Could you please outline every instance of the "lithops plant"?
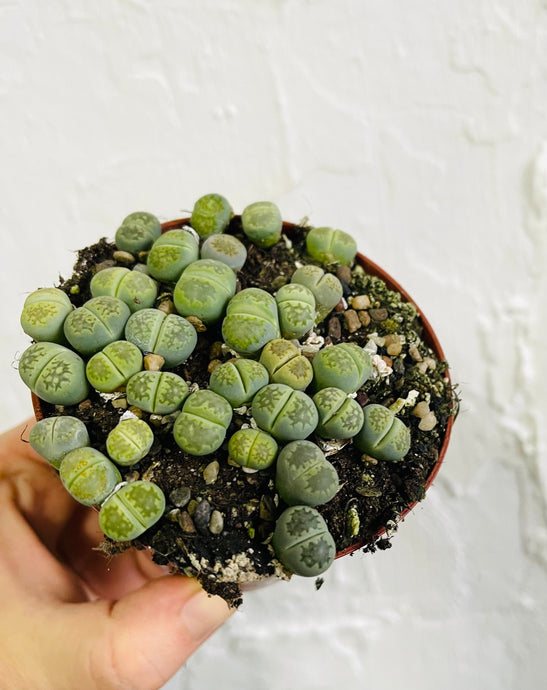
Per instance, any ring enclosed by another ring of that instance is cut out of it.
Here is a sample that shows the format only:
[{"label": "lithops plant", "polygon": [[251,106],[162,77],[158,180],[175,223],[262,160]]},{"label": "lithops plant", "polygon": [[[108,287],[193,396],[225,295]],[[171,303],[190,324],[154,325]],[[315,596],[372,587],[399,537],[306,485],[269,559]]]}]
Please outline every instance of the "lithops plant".
[{"label": "lithops plant", "polygon": [[139,252],[148,250],[152,245],[154,241],[161,234],[161,225],[157,217],[150,213],[146,212],[134,212],[129,215],[123,220],[121,225],[116,232],[115,239],[116,245],[118,249],[134,254]]},{"label": "lithops plant", "polygon": [[116,297],[108,296],[99,296],[89,300],[68,315],[64,323],[64,333],[71,346],[77,351],[86,356],[94,354],[110,343],[120,339],[123,335],[125,326],[130,314],[130,310],[126,303]]},{"label": "lithops plant", "polygon": [[158,521],[164,513],[166,502],[165,497],[160,487],[152,482],[144,480],[137,480],[122,486],[104,501],[99,514],[99,524],[105,535],[116,542],[127,541],[137,538]]},{"label": "lithops plant", "polygon": [[174,438],[178,445],[187,453],[199,456],[211,453],[218,449],[225,438],[227,429],[232,419],[232,407],[226,399],[210,390],[200,390],[191,394],[186,401],[181,412],[177,418],[173,430]]},{"label": "lithops plant", "polygon": [[311,228],[308,233],[306,239],[306,248],[309,255],[314,259],[324,264],[337,263],[344,265],[351,265],[354,261],[357,250],[356,242],[348,233],[328,227],[322,227],[318,228]]},{"label": "lithops plant", "polygon": [[74,405],[84,400],[87,396],[89,388],[85,373],[85,364],[83,360],[78,354],[63,346],[55,343],[44,342],[33,344],[23,352],[19,362],[19,374],[26,385],[39,397],[49,403],[63,405]]},{"label": "lithops plant", "polygon": [[125,267],[117,266],[104,269],[95,274],[90,283],[90,289],[93,297],[110,296],[122,300],[129,308],[133,312],[153,306],[157,296],[157,287],[155,282],[147,275],[139,271],[132,271]]},{"label": "lithops plant", "polygon": [[316,324],[324,319],[339,302],[343,295],[343,288],[339,279],[334,275],[324,271],[321,267],[309,264],[299,267],[292,276],[291,281],[305,286],[313,293],[316,303]]},{"label": "lithops plant", "polygon": [[332,499],[339,489],[339,478],[336,469],[326,458],[321,449],[314,443],[304,440],[298,440],[287,444],[279,454],[276,465],[276,488],[282,500],[289,505],[306,505],[314,507],[326,503]]},{"label": "lithops plant", "polygon": [[109,433],[106,440],[106,447],[109,457],[118,465],[125,466],[129,466],[138,462],[146,456],[150,450],[154,441],[154,435],[148,424],[143,420],[136,418],[131,418],[120,421]]},{"label": "lithops plant", "polygon": [[32,448],[42,457],[57,469],[59,469],[61,461],[67,453],[78,448],[88,446],[90,441],[86,426],[81,420],[72,416],[65,415],[45,418],[37,422],[31,429],[29,433],[29,441]]},{"label": "lithops plant", "polygon": [[277,454],[278,446],[274,438],[269,434],[261,430],[250,428],[237,430],[229,440],[228,449],[230,459],[237,464],[248,470],[256,471],[268,468],[274,463]]},{"label": "lithops plant", "polygon": [[275,297],[278,309],[281,333],[284,338],[293,339],[297,339],[301,337],[313,327],[315,321],[316,311],[316,307],[315,298],[312,292],[305,286],[298,283],[290,283],[281,287],[278,291]]},{"label": "lithops plant", "polygon": [[368,380],[372,373],[372,365],[369,353],[358,345],[351,343],[342,343],[324,348],[315,355],[312,361],[315,385],[317,389],[329,387],[337,387],[348,393],[352,393],[356,391]]},{"label": "lithops plant", "polygon": [[200,259],[189,265],[183,272],[174,289],[173,298],[177,311],[183,316],[195,316],[207,324],[215,322],[223,315],[229,299],[236,293],[236,278],[233,270],[224,263],[211,259]]},{"label": "lithops plant", "polygon": [[312,397],[319,414],[319,421],[316,431],[317,435],[324,438],[337,439],[348,439],[356,435],[361,429],[364,419],[363,409],[356,400],[349,398],[343,390],[335,387],[328,387],[320,390]]},{"label": "lithops plant", "polygon": [[264,290],[252,287],[240,291],[228,303],[222,326],[222,332],[224,340],[228,346],[237,352],[246,355],[252,355],[258,352],[269,341],[280,336],[278,312],[275,300],[269,293]]},{"label": "lithops plant", "polygon": [[24,332],[36,341],[45,341],[59,343],[65,343],[63,325],[66,317],[73,309],[72,303],[66,293],[57,288],[41,288],[31,293],[25,300],[20,320]]},{"label": "lithops plant", "polygon": [[150,371],[141,371],[130,378],[127,384],[126,393],[128,404],[135,406],[144,411],[155,414],[166,415],[178,410],[189,393],[188,384],[179,376],[172,372]]},{"label": "lithops plant", "polygon": [[101,392],[111,392],[126,384],[131,377],[142,369],[143,363],[143,357],[139,348],[132,343],[124,340],[118,340],[105,346],[102,350],[91,357],[86,366],[86,373],[89,383],[97,390]]},{"label": "lithops plant", "polygon": [[121,480],[121,476],[119,471],[111,460],[98,450],[92,447],[83,447],[71,451],[64,456],[60,466],[59,473],[62,483],[74,499],[87,506],[101,504]]},{"label": "lithops plant", "polygon": [[287,441],[306,438],[315,430],[318,420],[317,410],[311,398],[301,391],[295,390],[284,384],[269,384],[260,390],[255,396],[252,403],[252,414],[258,426],[269,433],[277,439]]},{"label": "lithops plant", "polygon": [[291,572],[298,575],[308,577],[315,577],[329,568],[334,559],[336,551],[335,543],[321,514],[315,508],[299,505],[287,508],[277,520],[272,542],[275,553],[279,561]]},{"label": "lithops plant", "polygon": [[170,230],[161,235],[154,243],[147,257],[147,265],[151,276],[163,282],[176,282],[186,267],[191,263],[199,258],[199,245],[193,233],[183,228]]},{"label": "lithops plant", "polygon": [[281,214],[278,207],[274,203],[266,201],[252,203],[245,208],[241,215],[241,220],[243,231],[248,238],[255,244],[260,247],[265,248],[271,247],[278,242],[281,236],[282,226],[282,221]]},{"label": "lithops plant", "polygon": [[145,309],[131,315],[127,322],[125,329],[125,338],[135,345],[144,353],[152,353],[160,355],[165,359],[165,368],[173,368],[184,362],[194,350],[197,343],[197,334],[193,325],[183,317],[173,314],[168,314],[158,309]]},{"label": "lithops plant", "polygon": [[295,344],[285,339],[274,339],[267,343],[260,354],[260,362],[268,372],[271,383],[279,383],[287,385],[296,390],[305,390],[313,379],[313,369],[309,360],[303,355]]},{"label": "lithops plant", "polygon": [[410,449],[411,438],[409,428],[388,408],[378,404],[370,404],[363,407],[364,417],[364,422],[361,430],[354,439],[354,442],[359,449],[368,455],[378,460],[393,461],[398,461],[403,459]]},{"label": "lithops plant", "polygon": [[215,234],[207,238],[203,243],[201,249],[201,258],[218,260],[224,263],[237,272],[242,268],[245,263],[247,256],[247,251],[245,246],[242,242],[232,235],[226,234]]},{"label": "lithops plant", "polygon": [[233,212],[229,202],[222,195],[212,193],[203,196],[198,199],[194,205],[190,222],[192,227],[202,239],[207,238],[214,234],[223,233],[229,225]]},{"label": "lithops plant", "polygon": [[251,401],[257,391],[269,383],[268,373],[264,366],[258,362],[249,359],[237,358],[219,365],[213,370],[210,379],[209,386],[212,391],[222,396],[235,408],[239,407]]}]

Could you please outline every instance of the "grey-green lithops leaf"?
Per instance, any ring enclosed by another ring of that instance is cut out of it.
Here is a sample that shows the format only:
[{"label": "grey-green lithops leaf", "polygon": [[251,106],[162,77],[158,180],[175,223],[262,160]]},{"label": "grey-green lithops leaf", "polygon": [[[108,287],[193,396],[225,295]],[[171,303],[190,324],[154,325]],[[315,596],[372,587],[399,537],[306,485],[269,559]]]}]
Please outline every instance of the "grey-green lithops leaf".
[{"label": "grey-green lithops leaf", "polygon": [[409,451],[411,439],[409,429],[390,409],[378,404],[370,404],[363,407],[364,417],[364,422],[361,430],[354,439],[355,445],[365,453],[379,460],[394,461],[402,460]]},{"label": "grey-green lithops leaf", "polygon": [[169,314],[157,309],[146,309],[135,313],[128,320],[125,329],[125,335],[126,339],[137,346],[143,353],[152,353],[160,355],[165,359],[165,368],[173,368],[184,362],[193,351],[197,343],[197,334],[195,328],[184,318],[175,314]]},{"label": "grey-green lithops leaf", "polygon": [[115,241],[118,249],[135,254],[141,251],[148,250],[152,245],[154,241],[161,234],[161,225],[157,217],[150,213],[144,212],[134,212],[126,217],[116,232]]},{"label": "grey-green lithops leaf", "polygon": [[316,444],[305,440],[298,440],[287,444],[279,454],[276,466],[276,488],[283,501],[289,505],[300,505],[317,506],[326,503],[332,499],[338,490],[339,486],[339,480],[337,472],[333,465],[326,459],[324,454]]},{"label": "grey-green lithops leaf", "polygon": [[127,268],[118,266],[104,269],[95,274],[90,283],[90,289],[93,297],[107,296],[116,297],[127,304],[131,312],[135,312],[153,306],[157,296],[157,287],[154,281],[147,275],[139,271],[132,271]]},{"label": "grey-green lithops leaf", "polygon": [[258,390],[269,383],[268,371],[260,363],[249,359],[237,358],[221,364],[215,368],[211,375],[209,386],[211,390],[225,398],[235,408],[251,401]]},{"label": "grey-green lithops leaf", "polygon": [[325,264],[334,263],[338,263],[344,265],[351,265],[355,258],[357,247],[355,240],[346,232],[327,227],[311,228],[306,236],[306,246],[308,253],[312,258]]},{"label": "grey-green lithops leaf", "polygon": [[274,438],[266,432],[257,429],[247,428],[236,431],[230,439],[228,446],[229,458],[240,466],[253,470],[260,470],[265,469],[274,463],[277,453],[278,446]]},{"label": "grey-green lithops leaf", "polygon": [[232,419],[232,407],[226,399],[210,390],[200,390],[191,394],[186,401],[180,414],[175,422],[173,430],[175,441],[187,453],[198,456],[209,454],[218,449],[224,440],[227,429]]},{"label": "grey-green lithops leaf", "polygon": [[48,417],[37,422],[31,429],[29,435],[29,441],[32,448],[58,470],[62,460],[67,453],[78,448],[89,446],[89,436],[85,424],[78,418],[66,415],[57,417]]},{"label": "grey-green lithops leaf", "polygon": [[297,269],[292,276],[291,281],[305,286],[313,293],[316,301],[316,324],[324,319],[339,302],[343,295],[343,288],[339,279],[334,275],[324,271],[321,267],[313,265],[305,265]]},{"label": "grey-green lithops leaf", "polygon": [[174,289],[173,298],[177,311],[184,316],[195,316],[205,323],[211,323],[219,319],[223,314],[229,299],[235,294],[236,286],[236,278],[234,272],[224,263],[211,259],[201,259],[189,265],[183,272]]},{"label": "grey-green lithops leaf", "polygon": [[318,511],[311,507],[305,506],[291,506],[285,510],[277,520],[272,542],[274,550],[279,561],[291,572],[298,575],[308,577],[314,577],[320,574],[330,567],[335,557],[336,549],[334,541],[323,518]]},{"label": "grey-green lithops leaf", "polygon": [[185,268],[199,257],[199,245],[194,235],[189,230],[181,229],[174,229],[164,233],[155,241],[147,257],[147,265],[151,275],[158,280],[165,282],[176,282]]},{"label": "grey-green lithops leaf", "polygon": [[152,431],[146,422],[140,419],[134,418],[130,418],[121,421],[109,433],[106,440],[106,446],[108,454],[113,461],[118,465],[127,466],[132,465],[138,462],[147,455],[154,441],[154,436]]},{"label": "grey-green lithops leaf", "polygon": [[73,309],[70,299],[63,291],[57,288],[41,288],[30,294],[25,301],[21,316],[21,325],[25,333],[35,340],[61,343],[65,342],[63,326],[66,317]]},{"label": "grey-green lithops leaf", "polygon": [[267,291],[252,287],[240,291],[230,301],[226,309],[226,314],[222,326],[222,334],[227,345],[238,353],[249,355],[256,353],[269,341],[280,336],[277,306],[274,298]]},{"label": "grey-green lithops leaf", "polygon": [[161,518],[165,510],[166,501],[162,490],[155,484],[149,481],[137,480],[121,487],[104,502],[99,513],[99,523],[101,528],[106,536],[116,541],[129,541],[141,535]]},{"label": "grey-green lithops leaf", "polygon": [[309,331],[313,326],[315,321],[316,309],[315,297],[311,291],[304,285],[294,282],[282,286],[278,291],[275,298],[278,308],[281,333],[284,338],[299,338]]},{"label": "grey-green lithops leaf", "polygon": [[196,202],[193,209],[190,222],[193,228],[201,238],[206,238],[214,234],[223,233],[228,226],[233,213],[232,209],[229,203],[222,195],[212,193],[200,197]]},{"label": "grey-green lithops leaf", "polygon": [[243,211],[241,215],[241,221],[243,230],[245,234],[252,242],[260,247],[265,248],[271,247],[278,242],[281,236],[282,226],[282,221],[281,214],[278,207],[274,203],[267,201],[263,201],[250,204]]},{"label": "grey-green lithops leaf", "polygon": [[317,352],[312,361],[316,388],[337,387],[348,393],[356,392],[368,379],[372,372],[372,366],[370,356],[366,351],[355,343],[342,343],[327,347]]},{"label": "grey-green lithops leaf", "polygon": [[124,340],[118,340],[105,346],[102,351],[97,353],[91,357],[86,366],[86,373],[89,383],[97,390],[101,392],[111,392],[127,383],[130,377],[142,370],[143,358],[140,349],[132,343]]},{"label": "grey-green lithops leaf", "polygon": [[121,339],[125,326],[130,314],[130,310],[126,303],[116,297],[106,296],[99,296],[89,300],[82,306],[71,312],[67,317],[64,324],[64,332],[68,341],[74,349],[85,355],[91,355],[99,351],[111,342]]},{"label": "grey-green lithops leaf", "polygon": [[255,396],[252,403],[252,414],[258,426],[262,429],[270,433],[277,439],[287,441],[306,438],[315,430],[318,420],[317,410],[311,398],[301,391],[295,390],[284,384],[269,384],[260,390]]},{"label": "grey-green lithops leaf", "polygon": [[319,421],[316,432],[320,437],[334,439],[346,439],[355,436],[361,429],[364,419],[363,409],[356,400],[349,398],[343,390],[335,387],[328,387],[322,389],[315,394],[313,398],[319,414]]},{"label": "grey-green lithops leaf", "polygon": [[267,343],[263,349],[260,358],[260,363],[267,369],[271,382],[285,384],[296,390],[305,390],[312,380],[313,376],[313,369],[310,362],[291,341],[283,339],[274,339]]},{"label": "grey-green lithops leaf", "polygon": [[204,242],[201,248],[201,259],[212,259],[220,261],[226,264],[234,271],[239,271],[243,266],[246,260],[247,252],[245,245],[233,235],[227,234],[215,234],[207,238]]},{"label": "grey-green lithops leaf", "polygon": [[85,399],[88,393],[88,385],[85,373],[85,364],[82,358],[76,353],[61,345],[54,343],[43,342],[34,344],[25,350],[19,362],[19,374],[26,385],[39,397],[49,403],[64,405],[74,405]]},{"label": "grey-green lithops leaf", "polygon": [[98,505],[110,494],[121,480],[121,476],[118,469],[103,453],[92,447],[83,447],[71,451],[64,456],[60,466],[59,472],[62,483],[75,500],[85,505]]},{"label": "grey-green lithops leaf", "polygon": [[188,384],[179,376],[172,372],[148,371],[141,371],[130,378],[127,384],[126,393],[128,403],[150,413],[163,415],[172,413],[180,408],[183,402],[188,395]]}]

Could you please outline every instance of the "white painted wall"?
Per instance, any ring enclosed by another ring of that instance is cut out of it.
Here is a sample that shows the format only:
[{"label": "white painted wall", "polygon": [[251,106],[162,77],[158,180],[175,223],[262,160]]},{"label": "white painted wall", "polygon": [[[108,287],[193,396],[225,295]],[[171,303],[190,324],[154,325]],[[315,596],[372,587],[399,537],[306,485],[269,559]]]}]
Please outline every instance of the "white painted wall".
[{"label": "white painted wall", "polygon": [[2,329],[0,427],[4,429],[30,415],[30,400],[11,363],[28,343],[17,323],[24,294],[69,273],[75,249],[113,232],[126,213],[142,208],[171,219],[209,190],[224,193],[238,210],[260,198],[278,202],[286,219],[336,225],[357,236],[360,249],[394,275],[415,298],[436,328],[460,387],[463,405],[446,463],[427,500],[404,523],[389,552],[343,559],[335,564],[319,594],[306,579],[249,594],[242,609],[167,686],[169,690],[282,688],[304,690],[381,690],[402,687],[412,690],[539,690],[545,684],[547,628],[547,343],[547,4],[542,0],[335,0],[94,0],[0,0],[0,188]]}]

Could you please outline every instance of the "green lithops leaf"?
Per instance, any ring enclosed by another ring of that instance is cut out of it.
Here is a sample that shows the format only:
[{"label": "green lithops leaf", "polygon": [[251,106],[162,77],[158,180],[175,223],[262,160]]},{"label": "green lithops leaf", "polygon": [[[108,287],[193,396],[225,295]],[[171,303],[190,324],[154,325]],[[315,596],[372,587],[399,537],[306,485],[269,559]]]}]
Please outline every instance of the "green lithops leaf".
[{"label": "green lithops leaf", "polygon": [[265,248],[271,247],[278,242],[281,236],[282,226],[282,221],[281,214],[278,207],[271,202],[265,201],[252,203],[245,208],[241,215],[241,221],[243,230],[246,236],[255,244],[260,247]]},{"label": "green lithops leaf", "polygon": [[129,319],[126,325],[125,332],[126,339],[137,346],[144,353],[152,353],[160,355],[165,359],[165,368],[173,368],[184,362],[194,350],[197,343],[197,334],[193,325],[184,318],[175,314],[167,314],[157,309],[146,309],[135,313]]},{"label": "green lithops leaf", "polygon": [[283,339],[274,339],[267,343],[263,349],[260,358],[260,362],[267,369],[271,383],[279,383],[287,385],[296,390],[305,390],[312,380],[313,376],[313,369],[309,360],[303,355],[301,355],[299,349],[290,341]]},{"label": "green lithops leaf", "polygon": [[199,246],[194,234],[188,230],[182,229],[174,229],[164,233],[155,241],[147,257],[147,265],[151,275],[162,282],[176,282],[186,267],[199,258]]},{"label": "green lithops leaf", "polygon": [[203,196],[196,201],[192,213],[190,223],[193,228],[201,238],[207,238],[214,234],[223,233],[229,225],[233,212],[229,202],[222,195],[211,193]]},{"label": "green lithops leaf", "polygon": [[230,439],[228,446],[229,455],[232,461],[245,468],[252,470],[260,470],[265,469],[274,463],[277,453],[278,446],[274,438],[265,432],[257,429],[248,428],[236,431]]},{"label": "green lithops leaf", "polygon": [[372,372],[372,366],[370,356],[366,351],[355,343],[342,343],[321,349],[312,360],[316,388],[337,387],[348,393],[356,392],[368,379]]},{"label": "green lithops leaf", "polygon": [[139,348],[131,342],[120,340],[106,345],[102,351],[92,356],[86,366],[86,375],[89,382],[95,389],[101,392],[111,392],[126,384],[131,377],[142,369],[143,357]]},{"label": "green lithops leaf", "polygon": [[201,259],[212,259],[223,262],[235,271],[239,271],[243,266],[247,257],[247,251],[245,246],[242,242],[232,235],[226,234],[215,234],[207,238],[204,242],[201,248]]},{"label": "green lithops leaf", "polygon": [[62,290],[55,288],[43,288],[33,292],[26,298],[20,320],[24,332],[36,341],[45,341],[59,343],[65,343],[63,325],[66,317],[73,309],[70,299]]},{"label": "green lithops leaf", "polygon": [[221,364],[215,368],[211,375],[209,386],[211,390],[225,398],[235,408],[251,401],[258,390],[269,383],[268,373],[262,364],[253,360],[238,358]]},{"label": "green lithops leaf", "polygon": [[322,389],[312,397],[319,414],[319,421],[316,432],[320,437],[334,439],[345,439],[353,437],[361,430],[364,419],[363,409],[356,400],[349,398],[343,390],[335,387],[328,387]]},{"label": "green lithops leaf", "polygon": [[316,506],[326,503],[332,499],[338,490],[339,486],[339,479],[335,468],[325,457],[320,448],[314,443],[304,440],[298,440],[287,444],[279,454],[276,466],[276,488],[283,501],[289,505],[301,505]]},{"label": "green lithops leaf", "polygon": [[116,297],[106,296],[100,296],[88,300],[83,306],[76,309],[67,316],[64,325],[64,333],[71,346],[79,352],[87,356],[96,353],[110,343],[121,339],[125,326],[130,314],[130,310],[126,303]]},{"label": "green lithops leaf", "polygon": [[154,434],[146,422],[140,419],[134,418],[130,418],[119,422],[117,426],[112,429],[108,435],[106,441],[106,446],[109,457],[117,464],[124,466],[129,466],[138,462],[147,455],[154,441]]},{"label": "green lithops leaf", "polygon": [[269,433],[277,439],[287,441],[306,438],[315,430],[318,420],[317,410],[311,398],[301,391],[295,390],[283,384],[269,384],[260,390],[255,396],[252,403],[252,414],[258,426]]},{"label": "green lithops leaf", "polygon": [[274,550],[279,561],[291,572],[298,575],[308,577],[314,577],[320,574],[330,567],[334,559],[336,550],[334,541],[323,518],[318,511],[311,507],[305,506],[291,506],[285,510],[277,520],[272,542]]},{"label": "green lithops leaf", "polygon": [[410,430],[390,409],[378,404],[370,404],[363,407],[364,421],[361,431],[353,440],[357,447],[366,454],[379,460],[392,461],[402,460],[409,450],[411,441]]},{"label": "green lithops leaf", "polygon": [[196,316],[205,323],[211,323],[217,321],[223,314],[229,299],[235,294],[236,286],[236,278],[234,272],[224,263],[210,259],[201,259],[189,265],[183,272],[174,289],[173,298],[177,311],[183,316]]},{"label": "green lithops leaf", "polygon": [[155,524],[162,516],[165,510],[166,501],[162,490],[154,483],[143,480],[137,480],[121,487],[104,502],[99,513],[99,524],[105,535],[115,541],[129,541],[138,537]]},{"label": "green lithops leaf", "polygon": [[218,449],[226,437],[226,431],[232,419],[232,407],[226,399],[210,390],[200,390],[191,394],[186,401],[180,414],[174,424],[173,432],[175,440],[182,449],[189,454],[199,456],[211,453]]},{"label": "green lithops leaf", "polygon": [[110,494],[121,480],[121,476],[118,469],[104,454],[92,447],[83,447],[71,451],[64,456],[60,466],[59,472],[62,483],[75,500],[85,505],[99,505]]},{"label": "green lithops leaf", "polygon": [[311,228],[306,238],[306,248],[309,255],[314,259],[324,264],[337,263],[344,265],[351,265],[354,261],[357,250],[357,246],[353,237],[344,231],[326,227]]},{"label": "green lithops leaf", "polygon": [[291,282],[300,284],[306,287],[313,293],[316,303],[316,324],[324,319],[339,302],[343,295],[343,288],[339,279],[334,275],[324,271],[321,267],[313,265],[306,265],[297,269],[291,278]]},{"label": "green lithops leaf", "polygon": [[165,415],[180,409],[182,403],[188,395],[188,384],[179,376],[171,372],[149,371],[141,371],[130,378],[127,384],[126,393],[128,403],[150,413]]},{"label": "green lithops leaf", "polygon": [[247,288],[236,294],[229,302],[226,309],[226,314],[222,326],[222,334],[227,345],[238,353],[249,355],[256,353],[269,341],[280,336],[277,306],[274,298],[267,291],[257,288]]},{"label": "green lithops leaf", "polygon": [[141,251],[148,250],[152,245],[154,241],[161,234],[161,225],[157,217],[150,213],[144,212],[134,212],[126,217],[117,231],[115,237],[116,245],[118,249],[135,254]]},{"label": "green lithops leaf", "polygon": [[108,296],[115,297],[122,300],[129,308],[133,312],[153,306],[157,296],[157,287],[154,281],[147,275],[139,271],[132,271],[126,268],[118,266],[104,269],[95,274],[90,283],[90,289],[93,297]]},{"label": "green lithops leaf", "polygon": [[29,441],[32,448],[58,470],[62,460],[67,453],[78,448],[89,446],[89,436],[85,424],[77,418],[66,415],[67,416],[51,417],[45,418],[37,422],[31,429],[29,435]]},{"label": "green lithops leaf", "polygon": [[298,283],[290,283],[281,287],[276,294],[276,302],[278,307],[280,326],[281,332],[284,338],[300,338],[312,328],[315,321],[316,307],[315,298],[312,292],[305,286]]}]

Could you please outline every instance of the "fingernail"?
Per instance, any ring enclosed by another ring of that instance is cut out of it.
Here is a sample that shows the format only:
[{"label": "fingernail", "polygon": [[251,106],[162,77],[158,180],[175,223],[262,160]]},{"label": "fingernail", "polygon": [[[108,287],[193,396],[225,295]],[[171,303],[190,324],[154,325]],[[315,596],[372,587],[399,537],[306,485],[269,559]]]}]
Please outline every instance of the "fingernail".
[{"label": "fingernail", "polygon": [[226,603],[221,597],[207,595],[201,588],[185,603],[181,611],[181,615],[190,634],[197,643],[200,643],[208,637],[230,616],[231,612]]}]

